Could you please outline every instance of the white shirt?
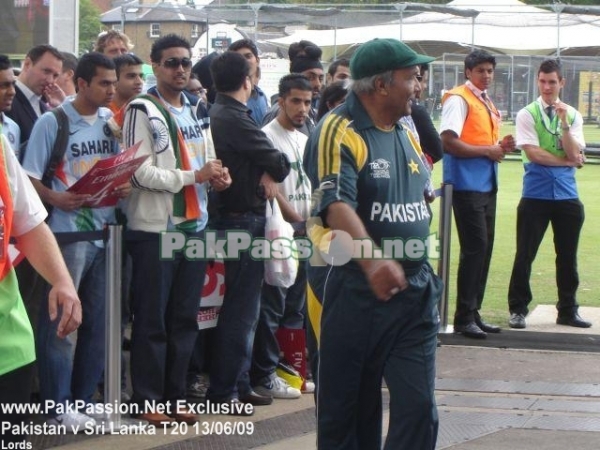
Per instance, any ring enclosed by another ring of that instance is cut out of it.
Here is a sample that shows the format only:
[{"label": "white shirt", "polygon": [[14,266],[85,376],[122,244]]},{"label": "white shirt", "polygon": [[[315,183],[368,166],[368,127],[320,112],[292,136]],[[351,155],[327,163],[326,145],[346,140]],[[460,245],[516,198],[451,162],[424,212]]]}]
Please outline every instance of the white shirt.
[{"label": "white shirt", "polygon": [[[524,145],[532,145],[538,147],[540,146],[538,134],[535,129],[535,122],[533,117],[530,112],[523,108],[517,114],[515,123],[516,125],[516,144],[518,148]],[[581,148],[585,148],[585,141],[583,133],[583,120],[581,114],[577,112],[573,122],[570,126],[570,134],[580,146]],[[540,96],[536,101],[540,104],[544,115],[546,115],[546,109],[549,105],[544,102]]]},{"label": "white shirt", "polygon": [[17,78],[16,84],[23,93],[36,113],[38,117],[42,114],[40,107],[40,102],[43,98],[41,96],[37,95],[32,91],[23,83]]},{"label": "white shirt", "polygon": [[282,192],[295,211],[305,220],[310,216],[311,194],[311,183],[303,168],[303,157],[304,151],[308,137],[296,129],[292,130],[288,130],[283,127],[276,118],[262,128],[266,135],[272,142],[274,147],[288,156],[291,166],[290,172],[283,182],[279,184]]},{"label": "white shirt", "polygon": [[[462,130],[468,114],[468,106],[466,101],[459,95],[450,95],[443,104],[440,128],[440,134],[447,130],[454,132],[457,136],[461,136]],[[468,80],[465,84],[475,95],[476,97],[481,98],[482,91],[479,89]]]},{"label": "white shirt", "polygon": [[13,213],[12,236],[19,236],[31,230],[40,224],[45,220],[47,213],[37,193],[27,175],[18,162],[14,152],[10,151],[10,146],[8,141],[4,135],[0,135],[4,149],[4,155],[7,172],[11,189],[13,204]]}]

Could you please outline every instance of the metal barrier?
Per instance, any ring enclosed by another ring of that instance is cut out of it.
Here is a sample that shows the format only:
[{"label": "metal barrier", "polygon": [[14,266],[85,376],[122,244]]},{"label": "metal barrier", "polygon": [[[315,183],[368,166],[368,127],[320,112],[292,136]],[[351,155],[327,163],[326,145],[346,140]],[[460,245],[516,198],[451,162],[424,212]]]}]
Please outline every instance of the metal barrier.
[{"label": "metal barrier", "polygon": [[[123,229],[122,225],[109,224],[107,228],[106,249],[106,314],[105,323],[106,327],[105,346],[104,403],[117,404],[121,399],[121,343],[122,339],[121,326],[121,276],[123,244],[122,246]],[[111,427],[121,427],[121,414],[119,410],[108,413],[106,418],[108,423]]]},{"label": "metal barrier", "polygon": [[440,241],[440,256],[438,264],[438,274],[443,281],[444,285],[441,297],[438,306],[440,317],[440,333],[452,333],[452,327],[448,327],[448,305],[449,289],[448,291],[451,238],[452,212],[452,202],[453,184],[442,184],[440,196],[440,216],[438,233]]}]

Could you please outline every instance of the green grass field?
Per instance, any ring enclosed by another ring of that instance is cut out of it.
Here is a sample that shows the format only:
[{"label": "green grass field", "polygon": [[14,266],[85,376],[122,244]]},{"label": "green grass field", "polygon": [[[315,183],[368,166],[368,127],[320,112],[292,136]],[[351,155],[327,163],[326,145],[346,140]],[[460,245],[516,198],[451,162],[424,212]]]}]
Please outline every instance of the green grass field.
[{"label": "green grass field", "polygon": [[[483,317],[490,322],[503,326],[507,326],[508,315],[507,292],[515,251],[515,237],[516,209],[521,194],[523,169],[519,160],[506,160],[500,165],[499,186],[496,221],[496,234],[492,262],[482,312]],[[581,306],[600,306],[600,278],[593,274],[600,262],[600,229],[594,219],[600,217],[600,203],[596,197],[600,175],[600,164],[588,164],[577,173],[578,186],[581,199],[585,206],[586,220],[583,227],[579,248],[579,265],[580,285],[578,293],[578,300]],[[555,259],[552,230],[549,226],[533,266],[531,284],[534,298],[530,308],[531,312],[537,304],[556,304],[557,294],[555,279]],[[455,307],[457,266],[459,246],[455,228],[453,223],[451,250],[448,317],[451,325]],[[439,221],[439,199],[433,203],[434,217],[431,230],[437,232]],[[442,178],[442,165],[438,162],[433,172],[434,185],[439,188]],[[600,129],[594,126],[598,137],[596,142],[600,142]],[[503,135],[511,132],[508,128],[503,129]],[[437,269],[437,260],[431,262]],[[586,140],[591,141],[586,133]]]},{"label": "green grass field", "polygon": [[[585,124],[584,127],[584,134],[587,145],[592,145],[597,147],[600,146],[600,127],[596,124]],[[501,137],[507,134],[511,134],[516,137],[515,132],[515,124],[509,121],[503,121],[501,129]],[[437,130],[438,128],[439,122],[435,123]]]}]

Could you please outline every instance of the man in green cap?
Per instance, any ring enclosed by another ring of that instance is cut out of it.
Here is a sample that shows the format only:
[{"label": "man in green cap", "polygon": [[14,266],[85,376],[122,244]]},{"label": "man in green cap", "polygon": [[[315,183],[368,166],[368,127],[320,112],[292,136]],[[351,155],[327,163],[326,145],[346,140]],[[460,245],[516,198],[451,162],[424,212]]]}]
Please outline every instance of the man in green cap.
[{"label": "man in green cap", "polygon": [[[439,322],[437,303],[443,285],[427,261],[427,254],[430,216],[423,193],[428,174],[421,158],[421,148],[397,120],[411,113],[411,103],[419,89],[419,65],[431,62],[434,58],[418,54],[401,42],[393,39],[375,39],[364,44],[356,51],[350,63],[353,83],[345,104],[332,112],[318,125],[308,142],[305,157],[305,168],[316,190],[313,215],[330,233],[330,251],[322,254],[327,265],[309,268],[310,292],[323,301],[320,331],[320,360],[318,374],[317,414],[318,450],[381,449],[382,402],[381,387],[384,378],[390,394],[390,423],[384,448],[398,450],[433,450],[436,444],[438,424],[434,393],[436,336]],[[326,247],[322,240],[315,253]]]}]

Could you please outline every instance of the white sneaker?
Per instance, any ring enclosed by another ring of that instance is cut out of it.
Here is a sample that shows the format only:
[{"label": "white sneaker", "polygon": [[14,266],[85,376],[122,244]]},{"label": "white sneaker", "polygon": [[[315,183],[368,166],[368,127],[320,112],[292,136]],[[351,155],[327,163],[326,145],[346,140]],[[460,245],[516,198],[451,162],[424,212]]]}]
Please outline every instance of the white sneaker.
[{"label": "white sneaker", "polygon": [[259,395],[270,396],[277,399],[295,399],[300,398],[302,394],[300,390],[292,387],[282,378],[276,376],[270,379],[264,384],[256,386],[253,388]]},{"label": "white sneaker", "polygon": [[304,388],[301,392],[304,394],[307,394],[314,393],[315,389],[315,385],[313,381],[306,380],[304,384]]},{"label": "white sneaker", "polygon": [[187,388],[187,392],[186,393],[188,397],[199,398],[203,398],[206,396],[206,392],[209,386],[209,379],[207,374],[199,374],[195,376],[194,382],[190,384]]},{"label": "white sneaker", "polygon": [[77,412],[69,412],[57,416],[53,418],[48,419],[46,423],[53,426],[64,425],[68,433],[74,433],[75,430],[82,431],[86,429],[96,428],[96,420],[84,414]]}]

